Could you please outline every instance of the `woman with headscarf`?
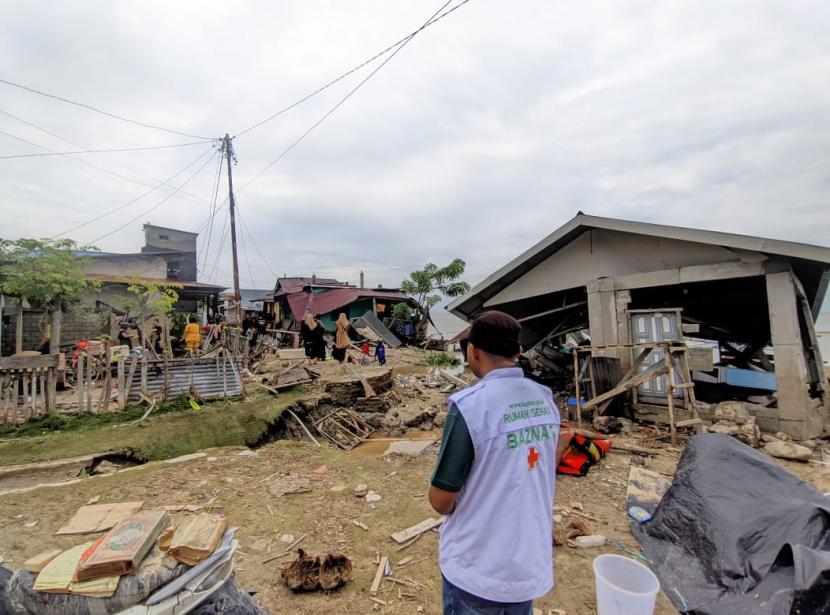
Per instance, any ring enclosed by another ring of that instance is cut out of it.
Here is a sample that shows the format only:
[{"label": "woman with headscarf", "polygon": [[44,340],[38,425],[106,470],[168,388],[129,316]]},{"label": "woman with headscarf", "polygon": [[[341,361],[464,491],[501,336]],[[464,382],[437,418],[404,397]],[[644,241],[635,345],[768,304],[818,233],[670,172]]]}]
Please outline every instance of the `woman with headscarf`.
[{"label": "woman with headscarf", "polygon": [[311,314],[307,314],[304,319],[301,326],[301,334],[304,346],[306,357],[310,359],[315,358],[315,330],[318,326],[314,318]]},{"label": "woman with headscarf", "polygon": [[346,358],[346,350],[349,344],[349,334],[350,324],[348,319],[344,313],[341,313],[336,322],[336,332],[334,348],[331,355],[340,362],[343,363]]}]

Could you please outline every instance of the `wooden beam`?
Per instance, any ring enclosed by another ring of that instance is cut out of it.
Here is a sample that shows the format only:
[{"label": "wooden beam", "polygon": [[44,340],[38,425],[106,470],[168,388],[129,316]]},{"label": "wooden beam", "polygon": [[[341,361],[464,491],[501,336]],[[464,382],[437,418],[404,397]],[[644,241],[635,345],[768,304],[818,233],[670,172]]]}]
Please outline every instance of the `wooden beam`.
[{"label": "wooden beam", "polygon": [[436,518],[429,518],[413,526],[395,533],[390,536],[396,543],[401,544],[407,542],[413,538],[433,529],[440,526],[443,522],[443,518],[440,517]]},{"label": "wooden beam", "polygon": [[388,562],[388,556],[382,557],[377,569],[373,582],[370,589],[370,594],[374,595],[378,592],[381,583],[383,579]]},{"label": "wooden beam", "polygon": [[622,382],[609,391],[590,400],[583,405],[582,409],[586,410],[597,406],[603,402],[634,388],[652,379],[662,376],[669,372],[665,366],[660,367],[656,365],[647,370],[627,380]]},{"label": "wooden beam", "polygon": [[48,355],[26,356],[18,356],[4,357],[0,358],[0,369],[28,369],[51,368],[57,368],[60,360],[59,354],[50,354]]},{"label": "wooden beam", "polygon": [[[654,348],[648,347],[649,348],[644,348],[640,354],[632,365],[621,378],[620,382],[624,382],[633,376],[637,371]],[[600,405],[597,410],[597,415],[602,415],[607,410],[608,406],[612,403],[613,399],[609,399]]]}]

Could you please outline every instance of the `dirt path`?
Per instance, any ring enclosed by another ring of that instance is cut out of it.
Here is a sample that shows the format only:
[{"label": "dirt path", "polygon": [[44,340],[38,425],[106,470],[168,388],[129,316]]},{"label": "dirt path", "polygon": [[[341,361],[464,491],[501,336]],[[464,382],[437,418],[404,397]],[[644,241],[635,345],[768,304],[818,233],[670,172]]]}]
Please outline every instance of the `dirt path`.
[{"label": "dirt path", "polygon": [[[204,504],[212,500],[216,509],[229,513],[232,525],[239,525],[240,552],[236,561],[238,577],[245,588],[257,590],[260,602],[274,613],[359,613],[373,610],[368,592],[375,570],[375,554],[388,555],[396,573],[428,586],[413,599],[400,598],[388,581],[379,597],[390,604],[380,611],[390,613],[414,613],[420,604],[426,613],[440,613],[440,576],[437,565],[438,534],[428,533],[407,549],[398,552],[388,535],[434,515],[424,497],[434,458],[434,451],[419,458],[363,456],[326,447],[320,450],[304,443],[283,441],[260,448],[255,456],[239,456],[240,449],[208,450],[208,457],[180,464],[154,463],[110,476],[93,478],[74,485],[0,497],[0,554],[13,569],[30,556],[55,545],[67,547],[81,541],[53,535],[74,510],[96,495],[102,502],[143,499],[146,508],[177,504]],[[625,515],[625,487],[631,455],[614,453],[586,478],[559,477],[555,505],[568,508],[578,501],[586,513],[600,520],[592,528],[637,551]],[[278,539],[282,534],[305,535],[309,535],[300,545],[313,553],[339,549],[354,561],[354,581],[333,594],[293,594],[279,584],[279,562],[261,564],[262,560],[286,548]],[[582,551],[559,546],[555,553],[556,589],[537,603],[540,608],[562,608],[570,615],[591,614],[595,609],[592,559],[601,552],[619,552],[614,546]],[[308,481],[312,489],[307,493],[275,497],[270,489],[276,480],[288,474]],[[372,507],[352,494],[355,484],[365,483],[384,498]],[[660,455],[652,469],[671,472],[676,456]],[[675,613],[665,597],[660,596],[657,613]],[[413,563],[399,570],[394,564],[411,555]],[[368,532],[352,524],[355,519],[369,527]]]}]

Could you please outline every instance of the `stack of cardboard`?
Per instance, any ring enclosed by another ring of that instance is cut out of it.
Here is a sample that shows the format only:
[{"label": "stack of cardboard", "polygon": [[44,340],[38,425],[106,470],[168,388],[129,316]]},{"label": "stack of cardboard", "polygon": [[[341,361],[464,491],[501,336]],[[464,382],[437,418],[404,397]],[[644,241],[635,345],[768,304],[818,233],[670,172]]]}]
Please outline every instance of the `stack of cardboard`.
[{"label": "stack of cardboard", "polygon": [[169,525],[169,515],[164,511],[144,511],[136,514],[120,522],[97,541],[84,555],[77,570],[76,581],[85,581],[115,575],[119,576],[133,572],[152,547],[159,535]]},{"label": "stack of cardboard", "polygon": [[215,551],[228,525],[228,520],[226,516],[206,513],[202,513],[185,521],[177,528],[170,538],[168,553],[181,563],[193,566],[207,557]]},{"label": "stack of cardboard", "polygon": [[108,532],[95,541],[76,546],[57,555],[53,552],[40,554],[26,563],[27,568],[40,571],[33,587],[35,591],[62,593],[96,597],[111,597],[116,590],[121,576],[133,572],[145,557],[162,531],[170,523],[166,511],[145,511],[133,515],[119,522]]}]

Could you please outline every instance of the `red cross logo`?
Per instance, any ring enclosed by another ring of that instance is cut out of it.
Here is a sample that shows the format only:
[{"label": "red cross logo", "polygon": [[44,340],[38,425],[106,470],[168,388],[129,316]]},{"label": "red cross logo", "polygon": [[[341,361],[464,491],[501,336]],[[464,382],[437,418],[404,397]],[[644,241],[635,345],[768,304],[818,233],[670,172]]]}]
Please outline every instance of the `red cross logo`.
[{"label": "red cross logo", "polygon": [[540,456],[538,450],[534,447],[530,447],[529,450],[527,460],[529,469],[532,471],[536,469],[536,463],[540,460]]}]

